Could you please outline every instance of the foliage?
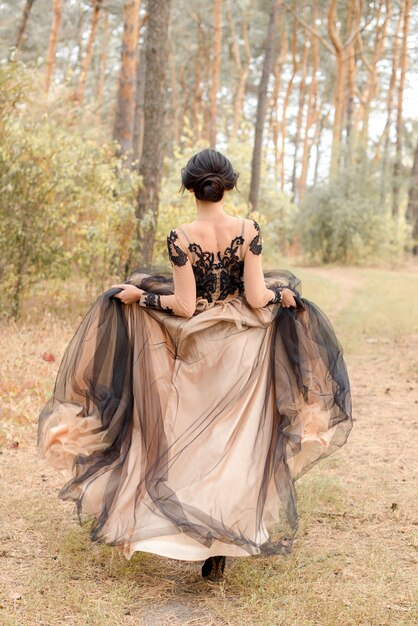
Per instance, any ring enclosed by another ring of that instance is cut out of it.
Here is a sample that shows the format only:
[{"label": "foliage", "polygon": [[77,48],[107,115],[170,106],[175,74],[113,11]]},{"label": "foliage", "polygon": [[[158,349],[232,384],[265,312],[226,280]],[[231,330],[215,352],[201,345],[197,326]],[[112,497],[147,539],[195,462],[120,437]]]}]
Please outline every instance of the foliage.
[{"label": "foliage", "polygon": [[110,273],[123,274],[125,264],[132,250],[135,225],[133,206],[139,182],[137,175],[124,171],[121,161],[114,157],[113,146],[99,144],[59,125],[37,103],[33,80],[23,66],[17,67],[10,65],[0,68],[0,81],[3,95],[0,102],[2,125],[0,152],[0,244],[2,251],[0,266],[0,279],[2,283],[0,305],[2,313],[18,317],[23,292],[29,286],[46,277],[67,278],[74,269],[90,281],[100,285]]},{"label": "foliage", "polygon": [[396,219],[392,218],[389,203],[381,200],[381,189],[378,176],[364,157],[353,165],[345,167],[343,171],[328,183],[316,187],[307,192],[301,203],[297,229],[300,234],[304,250],[312,260],[324,263],[350,263],[359,264],[376,260],[396,261],[401,259],[409,242],[410,234],[403,215]]}]

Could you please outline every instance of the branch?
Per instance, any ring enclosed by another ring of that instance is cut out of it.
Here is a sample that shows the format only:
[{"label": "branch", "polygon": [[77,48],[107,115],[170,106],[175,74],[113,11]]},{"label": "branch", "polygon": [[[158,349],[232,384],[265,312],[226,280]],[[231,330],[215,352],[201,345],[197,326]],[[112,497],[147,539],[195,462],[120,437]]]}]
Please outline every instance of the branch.
[{"label": "branch", "polygon": [[336,27],[336,0],[331,0],[329,7],[328,14],[328,32],[337,54],[341,55],[343,50],[343,46]]},{"label": "branch", "polygon": [[322,37],[320,33],[310,26],[301,18],[299,16],[296,11],[285,2],[283,2],[283,5],[288,12],[292,13],[292,14],[303,28],[304,28],[316,37],[324,46],[330,53],[334,52],[333,48],[329,45],[327,41]]}]

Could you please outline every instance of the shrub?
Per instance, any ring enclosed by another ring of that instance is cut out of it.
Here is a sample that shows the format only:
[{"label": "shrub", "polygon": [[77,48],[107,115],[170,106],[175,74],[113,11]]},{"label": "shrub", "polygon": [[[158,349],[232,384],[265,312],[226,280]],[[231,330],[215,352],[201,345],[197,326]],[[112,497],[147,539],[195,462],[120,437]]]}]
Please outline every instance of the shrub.
[{"label": "shrub", "polygon": [[397,221],[392,218],[389,204],[381,201],[379,182],[376,174],[372,172],[371,167],[363,162],[342,172],[333,180],[326,184],[320,185],[307,192],[301,203],[298,228],[304,250],[312,260],[327,263],[333,262],[358,264],[383,259],[392,261],[402,257],[409,238],[409,230],[402,215]]},{"label": "shrub", "polygon": [[116,157],[112,145],[102,145],[56,123],[41,106],[42,98],[34,86],[35,82],[23,66],[6,65],[0,68],[0,85],[3,96],[0,101],[1,130],[0,155],[0,245],[2,252],[0,263],[0,308],[3,314],[18,317],[23,291],[41,279],[52,277],[67,278],[74,269],[91,282],[100,283],[111,273],[123,274],[125,265],[134,247],[135,223],[134,209],[139,180],[136,174],[126,172]]}]

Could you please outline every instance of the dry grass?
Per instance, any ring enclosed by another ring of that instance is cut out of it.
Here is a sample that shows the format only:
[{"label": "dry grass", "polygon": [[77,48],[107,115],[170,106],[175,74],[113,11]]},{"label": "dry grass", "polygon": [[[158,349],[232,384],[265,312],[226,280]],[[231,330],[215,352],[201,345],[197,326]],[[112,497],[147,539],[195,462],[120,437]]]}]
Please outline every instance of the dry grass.
[{"label": "dry grass", "polygon": [[[355,422],[347,446],[315,467],[297,483],[300,526],[293,553],[287,557],[228,559],[226,583],[216,588],[207,587],[200,579],[200,563],[181,562],[138,552],[128,561],[109,546],[91,543],[87,526],[79,526],[72,505],[56,498],[62,479],[52,469],[43,467],[36,455],[36,415],[51,391],[60,358],[84,307],[72,310],[69,321],[64,319],[65,306],[45,311],[28,306],[25,323],[1,326],[1,372],[0,481],[1,486],[0,543],[0,623],[9,626],[83,626],[156,625],[375,626],[413,625],[418,622],[414,585],[417,562],[416,458],[414,437],[418,423],[418,274],[413,271],[388,272],[381,270],[302,268],[295,272],[303,278],[305,295],[316,301],[329,314],[345,347],[353,389]],[[69,299],[75,288],[70,286],[62,297]],[[56,361],[43,360],[52,354]]]}]

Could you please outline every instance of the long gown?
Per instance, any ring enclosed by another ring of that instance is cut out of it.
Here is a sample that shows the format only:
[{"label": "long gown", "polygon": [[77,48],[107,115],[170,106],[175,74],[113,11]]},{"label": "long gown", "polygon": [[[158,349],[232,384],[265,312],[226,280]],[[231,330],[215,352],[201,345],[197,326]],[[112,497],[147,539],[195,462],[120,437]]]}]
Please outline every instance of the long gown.
[{"label": "long gown", "polygon": [[[121,290],[113,288],[100,295],[82,321],[65,352],[52,396],[41,412],[38,423],[38,452],[45,462],[61,471],[67,481],[58,494],[59,498],[76,502],[80,524],[91,519],[91,540],[116,546],[128,560],[135,551],[145,551],[177,559],[202,560],[214,555],[237,556],[289,554],[298,528],[296,480],[345,443],[352,428],[350,384],[340,345],[328,319],[314,303],[300,296],[300,281],[289,271],[263,272],[261,262],[262,239],[259,225],[251,219],[231,219],[223,237],[230,244],[218,249],[203,233],[197,241],[189,224],[171,231],[167,239],[171,271],[138,270],[125,281],[145,290],[138,303],[127,305],[114,296]],[[283,285],[294,290],[298,308],[283,308],[278,301]]]}]

